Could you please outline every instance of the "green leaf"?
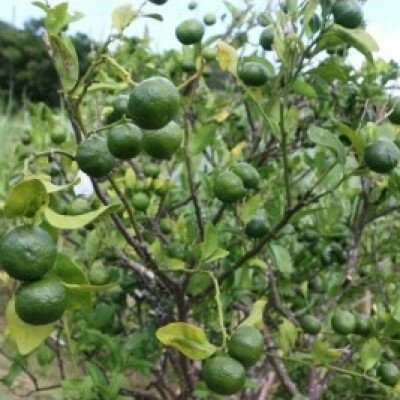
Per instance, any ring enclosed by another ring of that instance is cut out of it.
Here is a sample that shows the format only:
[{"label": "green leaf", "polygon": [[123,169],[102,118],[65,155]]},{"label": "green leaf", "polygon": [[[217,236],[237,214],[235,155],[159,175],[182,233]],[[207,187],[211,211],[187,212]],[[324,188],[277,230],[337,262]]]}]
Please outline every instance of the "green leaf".
[{"label": "green leaf", "polygon": [[260,193],[257,193],[248,199],[239,210],[240,216],[243,222],[246,223],[253,217],[254,217],[263,205],[263,199]]},{"label": "green leaf", "polygon": [[317,144],[328,148],[334,152],[336,156],[339,163],[345,165],[346,161],[346,157],[344,145],[341,142],[338,137],[334,135],[329,131],[325,129],[315,126],[311,126],[307,132],[309,139],[313,142]]},{"label": "green leaf", "polygon": [[63,88],[68,91],[74,87],[79,77],[79,67],[78,58],[72,41],[65,35],[60,34],[58,35],[50,35],[49,38],[53,54],[54,64],[61,81]]},{"label": "green leaf", "polygon": [[335,120],[334,123],[337,128],[341,134],[345,135],[351,142],[357,154],[360,161],[362,161],[363,160],[364,152],[365,145],[361,136],[355,131],[346,125],[340,122]]},{"label": "green leaf", "polygon": [[119,205],[115,204],[114,205],[104,206],[94,211],[89,212],[85,214],[73,216],[67,215],[62,215],[55,212],[49,208],[45,208],[44,215],[49,224],[59,229],[72,230],[81,228],[90,223],[117,210],[119,207]]},{"label": "green leaf", "polygon": [[360,365],[363,370],[367,371],[373,368],[381,358],[382,350],[381,344],[379,342],[375,337],[373,337],[364,342],[361,348],[360,353]]},{"label": "green leaf", "polygon": [[309,1],[308,1],[304,11],[304,17],[303,26],[307,26],[309,23],[314,14],[319,2],[317,1],[319,0],[311,0]]},{"label": "green leaf", "polygon": [[149,18],[162,22],[163,20],[163,19],[162,15],[161,15],[157,13],[152,13],[148,14],[143,14],[143,17]]},{"label": "green leaf", "polygon": [[334,57],[330,57],[329,59],[323,62],[316,68],[311,70],[312,73],[317,75],[326,81],[331,82],[337,79],[338,81],[346,82],[349,78],[342,66],[339,63],[338,59]]},{"label": "green leaf", "polygon": [[38,210],[48,202],[48,195],[42,182],[38,179],[29,179],[18,184],[11,190],[5,202],[4,209],[4,216],[10,218],[19,216],[34,217]]},{"label": "green leaf", "polygon": [[200,246],[201,248],[201,260],[205,260],[211,257],[219,247],[218,244],[219,244],[218,235],[216,230],[212,223],[208,222],[205,227],[204,238],[204,239]]},{"label": "green leaf", "polygon": [[340,356],[340,350],[328,348],[330,347],[320,339],[315,339],[311,347],[311,356],[313,359],[315,364],[320,365],[327,365],[338,359]]},{"label": "green leaf", "polygon": [[294,346],[296,342],[298,334],[297,330],[293,323],[286,318],[278,327],[277,343],[279,347],[284,353],[288,353]]},{"label": "green leaf", "polygon": [[216,129],[215,125],[211,124],[212,125],[206,125],[201,127],[196,133],[191,135],[190,140],[190,146],[189,144],[190,153],[194,155],[198,154],[204,151],[208,146],[212,145],[215,138],[215,133]]},{"label": "green leaf", "polygon": [[75,13],[72,15],[68,13],[68,3],[64,2],[56,5],[55,7],[45,9],[38,4],[35,4],[48,13],[45,19],[45,27],[50,35],[57,35],[72,22],[79,20],[83,17],[83,13]]},{"label": "green leaf", "polygon": [[285,247],[278,245],[272,245],[270,246],[275,263],[277,270],[287,277],[288,276],[294,271],[292,261],[292,259],[288,251]]},{"label": "green leaf", "polygon": [[236,76],[237,72],[237,68],[238,58],[236,50],[230,45],[223,41],[219,41],[217,45],[217,60],[221,69],[227,71]]},{"label": "green leaf", "polygon": [[45,340],[54,330],[54,324],[38,326],[31,325],[24,322],[17,316],[15,309],[15,300],[11,299],[8,304],[6,310],[7,331],[10,336],[16,343],[19,353],[23,355],[29,354],[31,352],[41,345]]},{"label": "green leaf", "polygon": [[255,302],[252,307],[249,315],[240,325],[240,326],[245,325],[249,325],[255,327],[256,329],[260,329],[262,328],[264,323],[263,320],[263,314],[265,307],[267,303],[267,300],[261,299]]},{"label": "green leaf", "polygon": [[318,96],[314,88],[309,84],[303,80],[302,79],[298,79],[293,83],[292,88],[293,92],[308,98],[313,99],[317,98]]},{"label": "green leaf", "polygon": [[213,253],[211,256],[204,260],[203,261],[208,263],[211,262],[216,261],[223,258],[227,257],[229,255],[229,251],[226,250],[222,248],[217,248]]},{"label": "green leaf", "polygon": [[193,360],[202,360],[208,358],[216,352],[218,348],[209,342],[202,328],[183,322],[177,322],[175,323],[171,323],[158,329],[156,333],[158,340],[166,346],[170,346],[175,348],[181,352],[187,357]]},{"label": "green leaf", "polygon": [[117,29],[121,31],[127,27],[128,27],[131,22],[136,18],[137,14],[137,12],[133,10],[132,6],[129,4],[125,4],[118,7],[113,11],[112,16],[112,26]]},{"label": "green leaf", "polygon": [[340,350],[328,348],[330,347],[327,344],[319,339],[315,339],[311,347],[311,355],[315,364],[320,365],[327,365],[338,359],[341,353]]},{"label": "green leaf", "polygon": [[[58,253],[54,266],[50,272],[55,275],[64,283],[71,284],[88,285],[89,281],[84,271],[67,255],[62,253]],[[88,289],[76,289],[67,287],[66,285],[68,294],[68,303],[67,307],[74,310],[84,308],[89,308],[92,304],[92,292]]]},{"label": "green leaf", "polygon": [[356,49],[366,57],[369,62],[373,62],[372,52],[377,51],[379,48],[374,39],[363,29],[348,29],[338,25],[334,24],[322,34],[317,44],[315,52],[317,53],[327,48],[335,47],[344,44],[348,44]]},{"label": "green leaf", "polygon": [[226,0],[224,0],[224,3],[227,9],[228,9],[234,19],[239,14],[239,10],[235,5],[230,2]]}]

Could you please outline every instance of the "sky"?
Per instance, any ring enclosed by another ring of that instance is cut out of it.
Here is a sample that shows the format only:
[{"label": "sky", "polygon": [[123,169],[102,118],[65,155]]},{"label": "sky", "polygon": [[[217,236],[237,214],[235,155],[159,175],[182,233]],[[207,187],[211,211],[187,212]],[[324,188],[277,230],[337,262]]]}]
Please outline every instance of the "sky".
[{"label": "sky", "polygon": [[[135,21],[128,32],[140,36],[147,24],[153,40],[152,47],[156,50],[181,47],[174,35],[176,25],[184,19],[193,17],[201,19],[206,12],[213,12],[219,17],[227,12],[223,0],[197,0],[198,6],[193,12],[187,8],[189,0],[168,0],[165,5],[159,6],[149,3],[143,8],[146,13],[159,13],[165,18],[163,22],[143,18]],[[380,48],[377,55],[386,60],[393,59],[400,63],[400,0],[368,0],[364,7],[364,12],[368,25],[368,31],[377,42]],[[85,16],[82,20],[73,24],[71,31],[78,31],[86,33],[94,39],[100,41],[106,37],[111,29],[111,12],[120,5],[129,3],[138,8],[143,0],[69,0],[70,10],[82,12]],[[31,0],[0,0],[0,19],[18,26],[22,27],[24,21],[30,18],[43,16],[43,11],[32,5]],[[214,35],[224,30],[223,25],[219,23],[212,27],[207,27],[206,35]],[[269,0],[254,0],[254,4],[261,10]],[[357,65],[362,62],[362,57],[354,54],[351,56]],[[231,2],[240,7],[244,2],[240,0],[231,0]],[[53,5],[61,1],[55,0],[49,0],[49,4]],[[256,29],[252,34],[256,38],[260,32]]]}]

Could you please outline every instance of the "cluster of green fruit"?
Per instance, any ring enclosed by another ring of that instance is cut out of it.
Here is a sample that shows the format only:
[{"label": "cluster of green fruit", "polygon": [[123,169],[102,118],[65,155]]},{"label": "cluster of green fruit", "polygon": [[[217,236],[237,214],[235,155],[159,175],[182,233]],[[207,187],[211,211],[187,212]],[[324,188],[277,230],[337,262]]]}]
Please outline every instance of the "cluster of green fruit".
[{"label": "cluster of green fruit", "polygon": [[175,86],[167,79],[162,77],[153,77],[143,81],[134,88],[129,97],[121,95],[115,101],[112,115],[113,119],[126,115],[133,122],[114,126],[110,131],[106,139],[97,134],[93,134],[84,139],[78,146],[76,153],[76,160],[80,169],[92,177],[101,177],[107,175],[113,168],[117,159],[126,160],[135,157],[143,150],[149,155],[157,159],[170,159],[180,146],[183,138],[182,130],[173,120],[179,111],[180,99],[179,93]]},{"label": "cluster of green fruit", "polygon": [[46,230],[39,226],[22,225],[12,229],[3,236],[0,243],[0,266],[12,277],[23,282],[15,295],[15,310],[22,321],[34,325],[44,325],[54,322],[60,318],[64,312],[67,304],[67,291],[63,284],[51,275],[51,270],[55,262],[57,254],[57,246],[55,240]]},{"label": "cluster of green fruit", "polygon": [[[373,322],[371,318],[364,314],[354,314],[345,310],[338,310],[333,315],[331,319],[331,326],[334,332],[340,335],[345,335],[354,334],[366,337],[370,336],[373,331]],[[382,362],[378,368],[377,373],[383,383],[389,386],[395,386],[400,378],[400,372],[396,364],[389,362]],[[321,332],[322,325],[320,320],[312,315],[306,314],[300,320],[300,325],[304,332],[311,335],[316,335]]]},{"label": "cluster of green fruit", "polygon": [[252,326],[242,325],[235,330],[228,344],[228,355],[217,355],[205,361],[202,370],[202,377],[208,388],[215,393],[221,395],[231,395],[237,393],[244,387],[246,378],[245,373],[245,368],[249,368],[258,362],[262,355],[264,346],[262,334]]}]

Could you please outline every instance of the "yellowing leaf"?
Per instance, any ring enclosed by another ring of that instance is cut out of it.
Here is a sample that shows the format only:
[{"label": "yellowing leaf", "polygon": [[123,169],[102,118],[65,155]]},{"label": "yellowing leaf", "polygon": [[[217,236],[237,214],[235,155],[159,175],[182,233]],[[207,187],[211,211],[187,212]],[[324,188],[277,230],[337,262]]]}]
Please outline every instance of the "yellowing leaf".
[{"label": "yellowing leaf", "polygon": [[261,329],[263,325],[263,314],[265,307],[267,303],[267,300],[261,299],[255,302],[252,307],[250,314],[240,325],[249,325],[254,327],[258,329]]},{"label": "yellowing leaf", "polygon": [[282,349],[284,353],[288,353],[294,346],[298,335],[297,330],[293,323],[286,318],[278,327],[278,335],[277,340],[278,346]]},{"label": "yellowing leaf", "polygon": [[231,156],[233,161],[235,161],[239,159],[242,153],[244,146],[245,148],[246,143],[247,142],[243,141],[239,143],[231,149]]},{"label": "yellowing leaf", "polygon": [[16,343],[19,353],[23,355],[27,355],[41,345],[47,337],[51,334],[54,329],[54,324],[38,326],[27,324],[20,319],[16,313],[15,308],[15,300],[11,299],[7,306],[6,312],[7,330],[8,334]]},{"label": "yellowing leaf", "polygon": [[221,123],[225,121],[229,116],[230,115],[228,111],[225,109],[224,109],[213,117],[213,119],[217,122]]},{"label": "yellowing leaf", "polygon": [[112,13],[112,25],[113,27],[119,29],[117,30],[122,30],[126,28],[133,20],[137,15],[136,10],[135,12],[130,4],[124,4],[115,9]]},{"label": "yellowing leaf", "polygon": [[4,215],[7,217],[15,217],[20,216],[33,217],[39,209],[41,207],[48,202],[48,197],[45,186],[43,184],[39,179],[29,179],[31,180],[24,181],[16,185],[9,194],[5,202],[4,209]]},{"label": "yellowing leaf", "polygon": [[193,360],[202,360],[208,358],[218,350],[218,348],[209,342],[202,328],[183,322],[177,322],[175,323],[171,323],[158,329],[156,333],[158,340],[166,346],[170,346],[175,348],[181,352],[187,357]]},{"label": "yellowing leaf", "polygon": [[96,220],[102,216],[109,214],[115,211],[120,205],[115,205],[103,206],[97,210],[80,215],[73,216],[69,215],[62,215],[55,212],[49,208],[46,208],[44,212],[45,218],[49,224],[56,228],[61,229],[69,230],[78,229]]},{"label": "yellowing leaf", "polygon": [[221,69],[226,70],[236,76],[237,72],[237,67],[238,57],[235,49],[224,41],[219,41],[217,45],[217,59]]}]

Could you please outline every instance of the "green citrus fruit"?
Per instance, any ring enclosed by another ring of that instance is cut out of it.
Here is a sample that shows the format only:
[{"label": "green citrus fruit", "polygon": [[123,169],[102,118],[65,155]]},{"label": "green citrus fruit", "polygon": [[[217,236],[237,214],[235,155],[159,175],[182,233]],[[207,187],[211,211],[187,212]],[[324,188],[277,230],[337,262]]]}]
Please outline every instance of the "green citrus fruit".
[{"label": "green citrus fruit", "polygon": [[260,238],[267,234],[269,230],[268,225],[265,219],[263,218],[258,217],[254,217],[246,224],[245,228],[245,232],[248,237],[253,238]]},{"label": "green citrus fruit", "polygon": [[317,14],[314,14],[310,20],[309,23],[310,30],[314,33],[315,33],[320,29],[321,23],[320,19]]},{"label": "green citrus fruit", "polygon": [[236,164],[232,167],[232,171],[242,179],[244,187],[248,189],[257,189],[260,181],[260,177],[258,172],[252,165],[245,162],[241,162]]},{"label": "green citrus fruit", "polygon": [[67,134],[65,130],[63,129],[54,129],[56,130],[52,131],[50,136],[52,144],[53,143],[59,145],[65,142],[67,138]]},{"label": "green citrus fruit", "polygon": [[197,8],[197,2],[195,1],[190,1],[188,5],[188,9],[191,10],[193,10]]},{"label": "green citrus fruit", "polygon": [[240,362],[243,366],[247,368],[255,364],[261,357],[263,353],[263,338],[259,330],[251,326],[244,325],[237,328],[237,329],[233,334],[228,345],[228,351],[230,356]]},{"label": "green citrus fruit", "polygon": [[192,73],[196,72],[196,64],[194,60],[190,58],[185,58],[181,60],[180,64],[182,71],[188,73]]},{"label": "green citrus fruit", "polygon": [[29,145],[32,141],[31,135],[28,130],[27,132],[23,133],[21,137],[21,141],[23,145]]},{"label": "green citrus fruit", "polygon": [[50,270],[55,262],[57,251],[56,243],[50,234],[42,228],[27,225],[23,225],[12,229],[5,234],[2,239],[0,245],[0,264],[9,275],[14,278],[19,280],[30,281],[37,280]]},{"label": "green citrus fruit", "polygon": [[212,61],[216,59],[216,57],[217,53],[215,48],[207,47],[204,50],[203,48],[202,54],[203,58],[207,61]]},{"label": "green citrus fruit", "polygon": [[132,197],[132,203],[135,209],[142,210],[140,211],[145,211],[147,208],[149,204],[149,198],[146,194],[142,192],[137,192],[139,193],[135,193]]},{"label": "green citrus fruit", "polygon": [[115,159],[110,152],[108,148],[106,139],[98,135],[95,134],[90,136],[79,144],[76,153],[76,160],[80,169],[88,175],[94,177],[101,177],[109,173],[115,165]]},{"label": "green citrus fruit", "polygon": [[70,215],[79,215],[87,213],[91,211],[92,211],[91,205],[89,201],[85,198],[83,197],[78,197],[69,203],[67,209],[67,213]]},{"label": "green citrus fruit", "polygon": [[178,113],[180,104],[180,96],[178,91],[171,81],[163,77],[153,77],[145,80],[140,83],[133,89],[129,98],[128,109],[127,108],[128,116],[138,127],[145,129],[160,129],[167,125]]},{"label": "green citrus fruit", "polygon": [[45,345],[42,345],[38,350],[36,354],[36,359],[39,365],[43,367],[48,365],[53,361],[55,357],[55,353],[52,349]]},{"label": "green citrus fruit", "polygon": [[157,178],[157,177],[160,173],[160,166],[154,163],[148,163],[150,164],[146,164],[143,168],[143,174],[147,177]]},{"label": "green citrus fruit", "polygon": [[400,378],[400,372],[396,364],[389,362],[384,362],[378,367],[377,372],[378,375],[381,379],[383,383],[389,386],[395,386]]},{"label": "green citrus fruit", "polygon": [[116,120],[118,120],[122,118],[127,112],[127,108],[129,100],[129,96],[125,94],[121,94],[116,96],[113,102],[113,113]]},{"label": "green citrus fruit", "polygon": [[121,159],[128,159],[132,158],[136,156],[140,153],[141,149],[141,145],[142,133],[140,129],[135,125],[130,123],[126,123],[128,124],[119,125],[112,128],[107,137],[107,142],[108,148],[111,154],[115,157]]},{"label": "green citrus fruit", "polygon": [[186,258],[187,254],[184,244],[178,241],[173,241],[167,245],[166,248],[166,252],[168,256],[168,257],[183,260]]},{"label": "green citrus fruit", "polygon": [[170,234],[172,230],[171,221],[167,219],[162,219],[160,222],[159,226],[162,233],[163,233],[166,235]]},{"label": "green citrus fruit", "polygon": [[238,74],[239,78],[243,81],[243,83],[249,86],[258,87],[263,85],[267,82],[268,78],[268,72],[266,68],[263,64],[256,62],[246,62],[240,66],[238,70]]},{"label": "green citrus fruit", "polygon": [[333,330],[337,333],[341,335],[345,335],[349,334],[354,333],[356,325],[356,319],[354,315],[348,311],[342,310],[344,311],[338,311],[333,315],[331,319],[331,323]]},{"label": "green citrus fruit", "polygon": [[332,11],[335,23],[344,27],[352,29],[357,28],[362,24],[363,20],[363,15],[362,8],[356,0],[337,0],[333,6]]},{"label": "green citrus fruit", "polygon": [[232,203],[237,201],[245,195],[245,189],[243,183],[240,177],[232,172],[223,172],[216,176],[214,183],[214,193],[218,199],[225,203]]},{"label": "green citrus fruit", "polygon": [[162,5],[166,3],[168,1],[166,0],[148,0],[152,3],[156,5]]},{"label": "green citrus fruit", "polygon": [[159,196],[163,196],[167,194],[167,193],[171,187],[170,184],[170,182],[160,178],[158,178],[153,180],[152,185],[153,189],[155,194]]},{"label": "green citrus fruit", "polygon": [[216,18],[215,14],[211,13],[206,13],[203,18],[203,21],[205,25],[210,26],[215,24],[216,22]]},{"label": "green citrus fruit", "polygon": [[356,320],[355,333],[362,336],[368,336],[371,334],[372,328],[372,322],[370,317],[364,314],[357,314],[356,316]]},{"label": "green citrus fruit", "polygon": [[65,311],[67,300],[67,293],[63,284],[57,280],[45,278],[34,282],[28,283],[22,286],[17,293],[15,299],[15,306],[16,312],[23,322],[34,325],[44,325],[54,322],[60,318]]},{"label": "green citrus fruit", "polygon": [[273,26],[270,25],[263,30],[260,36],[259,41],[260,44],[264,50],[272,50],[272,46],[274,38],[274,33]]},{"label": "green citrus fruit", "polygon": [[304,315],[300,320],[300,325],[304,332],[309,334],[314,335],[318,334],[321,330],[321,323],[317,318],[312,315]]},{"label": "green citrus fruit", "polygon": [[217,394],[222,395],[231,395],[240,391],[244,387],[245,379],[245,371],[243,365],[239,362],[232,358],[227,356],[216,356],[205,361],[202,370],[202,377],[208,388]]},{"label": "green citrus fruit", "polygon": [[388,118],[391,123],[398,125],[400,125],[400,99],[397,99],[396,102],[397,103],[393,105],[393,110],[390,114]]},{"label": "green citrus fruit", "polygon": [[324,284],[322,280],[319,276],[315,276],[309,280],[308,285],[309,290],[315,293],[324,293],[325,289]]},{"label": "green citrus fruit", "polygon": [[104,285],[108,283],[110,278],[110,273],[108,269],[103,265],[99,264],[101,265],[96,265],[92,266],[89,270],[88,276],[89,280],[92,285]]},{"label": "green citrus fruit", "polygon": [[201,22],[196,19],[189,19],[181,22],[177,27],[175,33],[177,38],[182,44],[186,45],[190,45],[195,44],[201,42],[203,36],[205,31],[204,27]]},{"label": "green citrus fruit", "polygon": [[181,129],[179,125],[173,121],[163,128],[159,130],[153,131],[144,131],[142,141],[143,149],[151,156],[157,159],[170,159],[180,146],[183,138],[183,134]]},{"label": "green citrus fruit", "polygon": [[378,173],[388,173],[392,171],[397,165],[399,159],[400,153],[398,148],[393,141],[386,140],[378,140],[366,147],[364,155],[364,159],[365,163],[369,169]]}]

